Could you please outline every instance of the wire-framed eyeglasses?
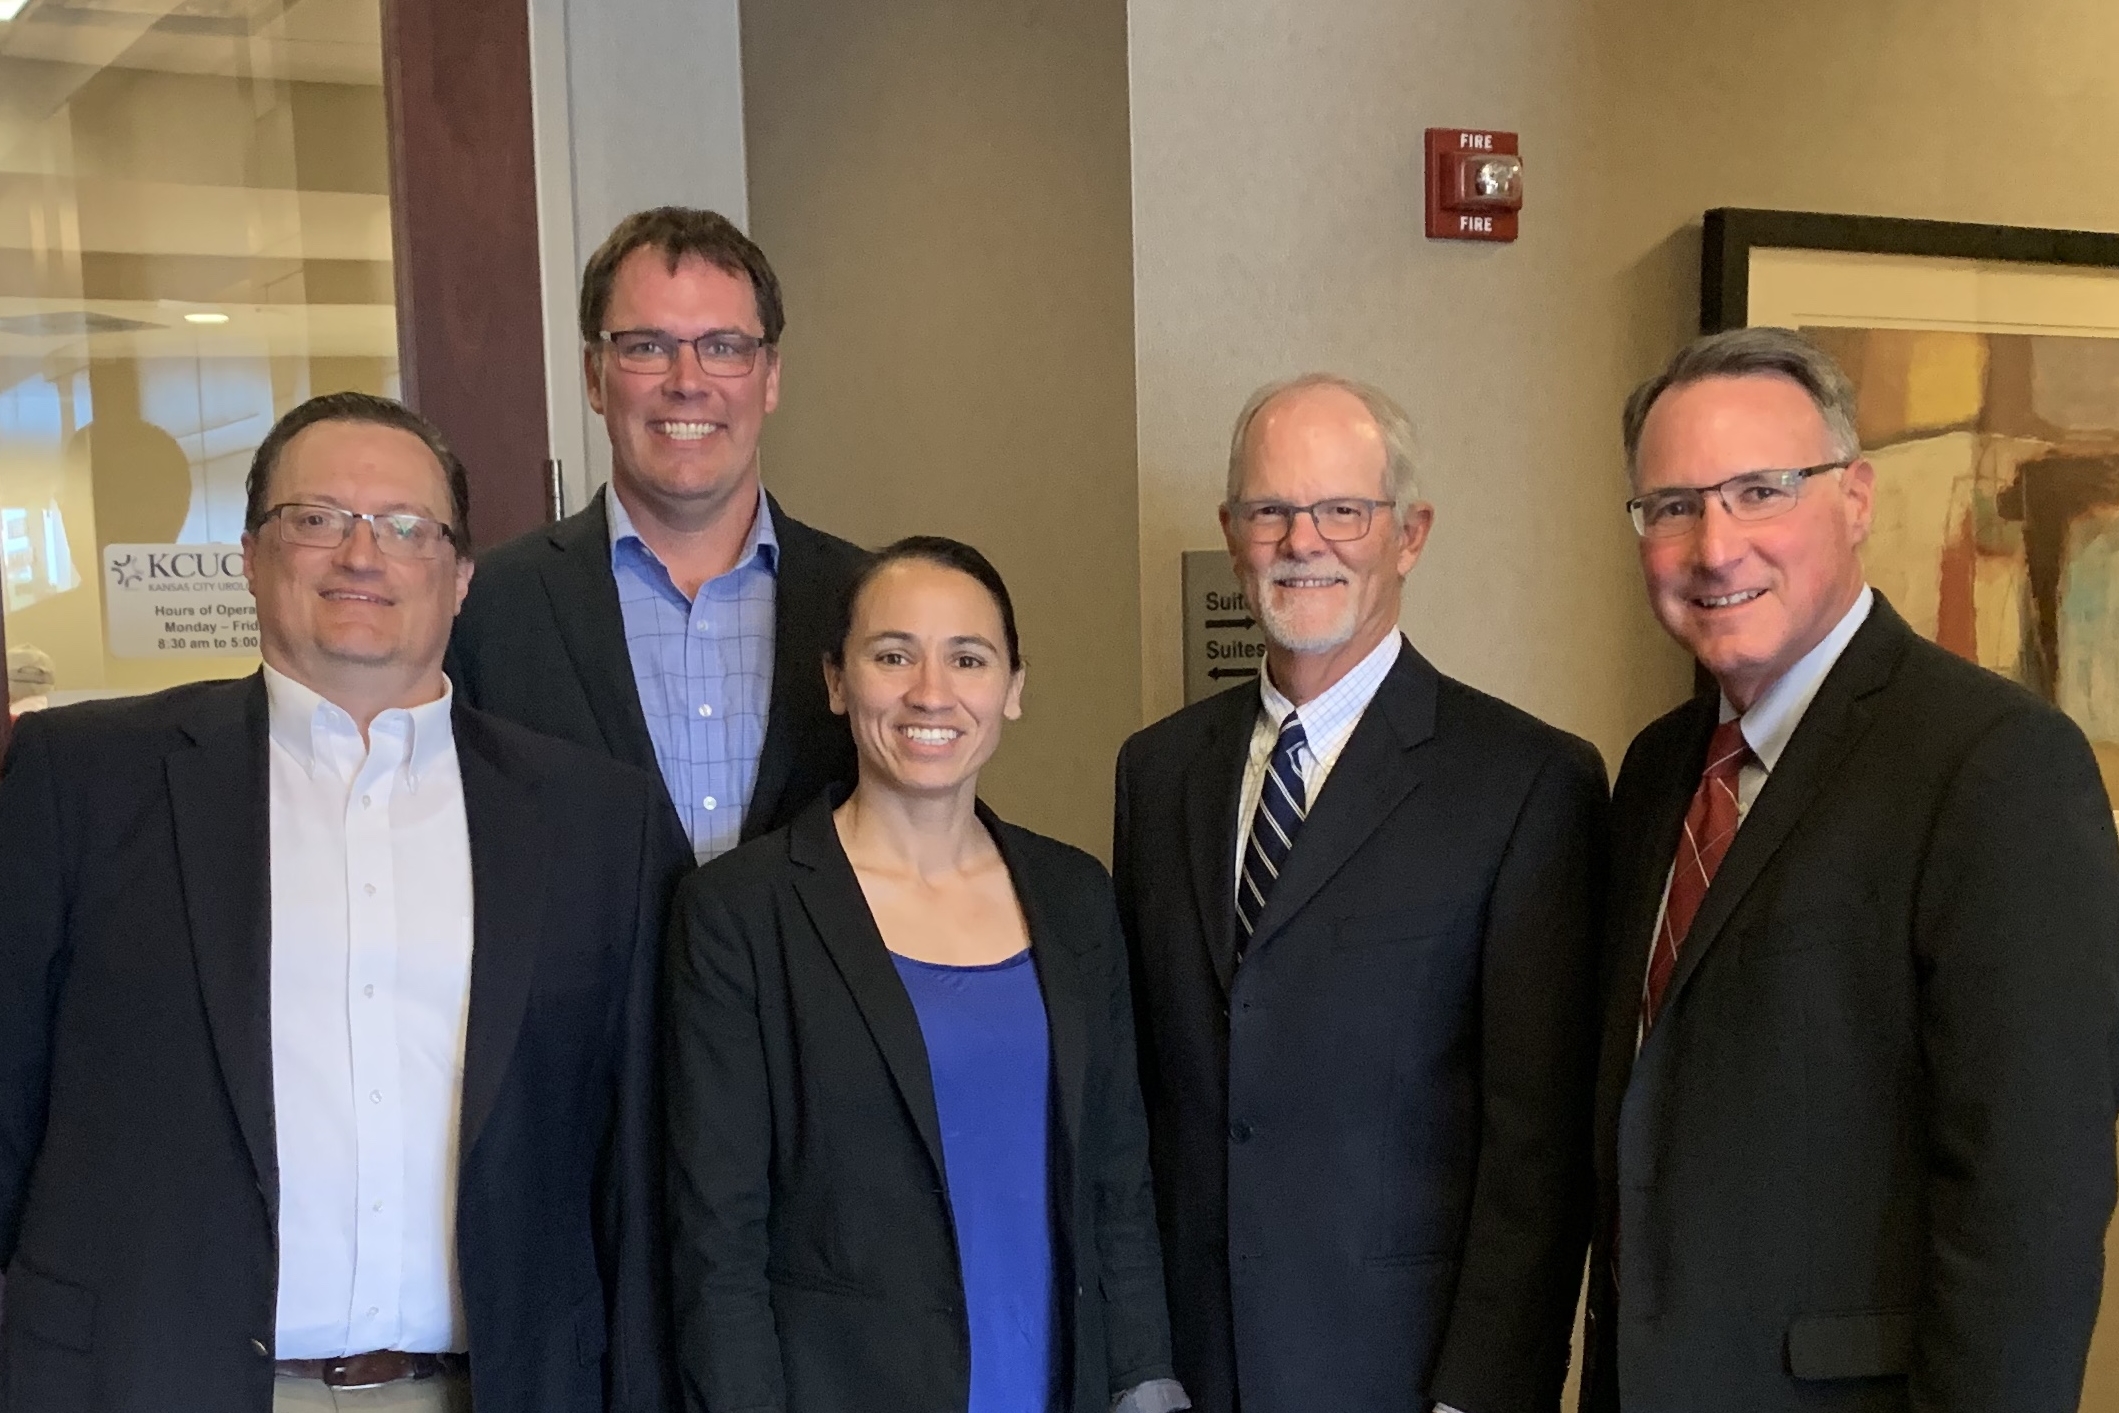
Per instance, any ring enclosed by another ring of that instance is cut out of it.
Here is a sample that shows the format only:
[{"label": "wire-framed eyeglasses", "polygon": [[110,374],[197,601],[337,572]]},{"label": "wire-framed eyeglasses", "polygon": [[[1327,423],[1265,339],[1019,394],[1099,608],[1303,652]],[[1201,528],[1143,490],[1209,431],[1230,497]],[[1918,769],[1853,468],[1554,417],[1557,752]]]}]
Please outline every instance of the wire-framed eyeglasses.
[{"label": "wire-framed eyeglasses", "polygon": [[1768,520],[1789,511],[1798,502],[1805,482],[1815,476],[1844,469],[1853,464],[1853,458],[1794,469],[1765,469],[1742,473],[1707,486],[1660,488],[1629,500],[1625,505],[1638,536],[1650,539],[1672,538],[1692,533],[1704,520],[1706,500],[1711,494],[1734,520],[1749,522]]},{"label": "wire-framed eyeglasses", "polygon": [[411,559],[436,559],[457,540],[452,527],[436,519],[405,512],[361,513],[324,505],[291,502],[278,504],[266,511],[260,522],[277,519],[284,542],[305,547],[335,549],[346,543],[356,522],[367,521],[379,552],[392,557]]},{"label": "wire-framed eyeglasses", "polygon": [[1369,531],[1376,511],[1394,505],[1394,501],[1343,496],[1300,506],[1274,500],[1230,501],[1229,516],[1244,538],[1254,543],[1275,543],[1287,537],[1300,515],[1309,514],[1321,539],[1340,542],[1362,539]]}]

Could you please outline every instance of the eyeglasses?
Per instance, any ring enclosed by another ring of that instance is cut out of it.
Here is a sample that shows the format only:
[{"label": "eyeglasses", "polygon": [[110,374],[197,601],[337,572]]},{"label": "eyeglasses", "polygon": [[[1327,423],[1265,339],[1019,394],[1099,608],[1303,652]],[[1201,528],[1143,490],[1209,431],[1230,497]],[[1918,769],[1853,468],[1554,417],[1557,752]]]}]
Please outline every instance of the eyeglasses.
[{"label": "eyeglasses", "polygon": [[1743,473],[1708,486],[1659,489],[1629,500],[1625,505],[1638,536],[1650,539],[1672,538],[1692,533],[1704,520],[1706,498],[1712,494],[1734,520],[1749,522],[1767,520],[1787,512],[1796,504],[1805,482],[1812,477],[1851,466],[1851,459],[1794,469],[1769,469]]},{"label": "eyeglasses", "polygon": [[711,376],[734,377],[748,374],[755,366],[760,350],[769,345],[763,338],[732,330],[714,330],[688,340],[656,329],[602,331],[597,340],[611,349],[621,370],[645,374],[667,374],[674,365],[680,348],[687,345],[693,348],[703,370]]},{"label": "eyeglasses", "polygon": [[1299,515],[1309,514],[1321,539],[1337,542],[1357,540],[1369,533],[1376,510],[1395,505],[1393,501],[1362,498],[1333,498],[1302,506],[1276,501],[1233,501],[1227,506],[1232,520],[1239,526],[1245,538],[1254,543],[1275,543],[1290,534]]},{"label": "eyeglasses", "polygon": [[356,522],[367,521],[379,552],[391,557],[429,560],[441,557],[445,546],[453,546],[457,538],[452,527],[437,520],[411,513],[358,513],[334,507],[300,503],[283,503],[268,510],[262,520],[278,519],[282,539],[290,544],[307,547],[334,549],[346,543]]}]

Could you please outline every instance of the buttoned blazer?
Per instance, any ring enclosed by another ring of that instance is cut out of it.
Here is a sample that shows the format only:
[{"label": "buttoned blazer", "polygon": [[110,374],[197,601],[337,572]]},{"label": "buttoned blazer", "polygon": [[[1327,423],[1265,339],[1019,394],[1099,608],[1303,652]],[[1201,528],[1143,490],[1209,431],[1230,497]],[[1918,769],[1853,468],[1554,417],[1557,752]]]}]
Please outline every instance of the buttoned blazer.
[{"label": "buttoned blazer", "polygon": [[[578,513],[483,553],[452,636],[447,668],[460,696],[470,705],[624,762],[662,780],[632,666],[611,558],[605,487]],[[867,556],[859,547],[793,520],[768,496],[779,548],[774,607],[775,649],[768,718],[752,798],[745,812],[741,837],[748,840],[786,823],[828,783],[853,779],[854,753],[845,719],[830,712],[821,663],[841,595]]]},{"label": "buttoned blazer", "polygon": [[[19,724],[0,786],[0,1260],[7,1274],[0,1328],[0,1407],[15,1413],[267,1413],[272,1404],[279,1201],[270,1014],[271,904],[266,690],[260,676],[36,713]],[[653,1017],[665,897],[690,855],[644,776],[459,705],[453,715],[474,889],[472,972],[462,1075],[456,1249],[478,1406],[527,1413],[661,1413],[670,1392]]]},{"label": "buttoned blazer", "polygon": [[[686,1406],[694,1413],[962,1413],[969,1399],[969,1334],[932,1079],[919,1021],[835,833],[832,793],[816,801],[790,826],[707,863],[681,886],[670,951],[668,1058],[674,1296]],[[1169,1374],[1168,1334],[1134,1054],[1123,945],[1103,867],[1079,850],[1000,821],[981,805],[979,816],[1001,849],[1025,920],[1048,1023],[1053,1097],[1049,1143],[1061,1387],[1054,1409],[1106,1413],[1115,1394]]]},{"label": "buttoned blazer", "polygon": [[1434,1399],[1480,1413],[1556,1408],[1564,1375],[1589,1214],[1589,1106],[1595,1054],[1596,906],[1606,794],[1601,760],[1590,745],[1439,674],[1407,643],[1349,739],[1308,814],[1240,965],[1235,965],[1234,866],[1240,787],[1260,698],[1253,682],[1190,706],[1128,740],[1118,762],[1114,875],[1131,955],[1178,1375],[1203,1413],[1407,1413]]},{"label": "buttoned blazer", "polygon": [[2072,722],[2022,689],[1919,638],[1880,596],[1808,708],[1721,864],[1682,949],[1656,1023],[1635,1050],[1642,979],[1666,876],[1718,711],[1711,692],[1677,707],[1634,740],[1617,783],[1604,1045],[1597,1105],[1599,1223],[1591,1270],[1591,1335],[1584,1408],[1602,1413],[1695,1413],[1701,1409],[2073,1413],[2100,1293],[2100,1254],[2114,1190],[2115,1046],[2119,1046],[2119,848],[2092,752]]}]

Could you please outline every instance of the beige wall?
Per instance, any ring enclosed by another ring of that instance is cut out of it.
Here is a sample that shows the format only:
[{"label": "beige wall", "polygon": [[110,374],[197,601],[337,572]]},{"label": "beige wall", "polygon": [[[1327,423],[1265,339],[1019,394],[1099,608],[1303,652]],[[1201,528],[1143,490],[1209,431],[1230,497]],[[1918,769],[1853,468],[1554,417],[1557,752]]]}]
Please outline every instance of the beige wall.
[{"label": "beige wall", "polygon": [[[1688,670],[1641,609],[1613,427],[1622,393],[1695,329],[1699,212],[1714,205],[1754,206],[2119,230],[2119,11],[2104,0],[1795,0],[1775,7],[1646,0],[1132,0],[1144,702],[1154,716],[1178,703],[1177,551],[1212,545],[1228,421],[1251,385],[1314,365],[1367,376],[1400,394],[1426,431],[1426,487],[1440,508],[1435,538],[1407,596],[1406,627],[1440,667],[1594,739],[1615,763],[1630,734],[1683,693]],[[1421,129],[1452,124],[1521,130],[1528,171],[1523,240],[1510,249],[1427,242],[1420,233]],[[2119,1316],[2100,1332],[2084,1409],[2119,1408]]]},{"label": "beige wall", "polygon": [[1011,584],[1030,666],[1024,720],[1010,730],[982,792],[1003,815],[1101,853],[1108,851],[1112,757],[1137,723],[1140,696],[1124,0],[1052,5],[1032,0],[765,0],[742,12],[751,230],[781,273],[789,314],[781,402],[764,438],[765,480],[793,514],[870,546],[913,532],[953,534],[985,550]]}]

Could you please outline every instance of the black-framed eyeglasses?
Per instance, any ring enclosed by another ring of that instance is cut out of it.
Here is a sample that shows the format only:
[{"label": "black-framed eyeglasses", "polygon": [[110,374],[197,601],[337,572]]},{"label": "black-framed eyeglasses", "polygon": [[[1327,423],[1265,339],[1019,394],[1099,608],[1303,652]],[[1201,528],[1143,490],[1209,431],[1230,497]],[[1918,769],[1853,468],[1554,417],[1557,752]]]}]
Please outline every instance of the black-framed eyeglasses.
[{"label": "black-framed eyeglasses", "polygon": [[435,559],[456,542],[455,530],[445,522],[411,513],[358,513],[336,507],[292,502],[272,506],[259,521],[277,519],[284,542],[305,547],[335,549],[346,543],[356,522],[367,521],[379,552],[396,558]]},{"label": "black-framed eyeglasses", "polygon": [[1254,543],[1272,543],[1286,538],[1301,515],[1309,514],[1321,539],[1337,542],[1357,540],[1368,534],[1376,511],[1395,505],[1395,501],[1343,496],[1300,506],[1273,500],[1233,501],[1227,506],[1232,520],[1244,538]]},{"label": "black-framed eyeglasses", "polygon": [[720,377],[738,377],[749,373],[755,367],[760,350],[769,346],[765,339],[735,330],[713,330],[688,340],[655,328],[600,332],[598,341],[609,348],[622,370],[644,374],[666,374],[673,367],[680,348],[690,345],[705,373]]},{"label": "black-framed eyeglasses", "polygon": [[1713,496],[1733,519],[1751,523],[1782,515],[1795,505],[1808,478],[1844,469],[1853,464],[1851,459],[1792,469],[1765,469],[1742,473],[1711,485],[1696,487],[1675,487],[1651,491],[1625,503],[1637,535],[1651,539],[1671,538],[1691,533],[1703,522],[1707,496]]}]

